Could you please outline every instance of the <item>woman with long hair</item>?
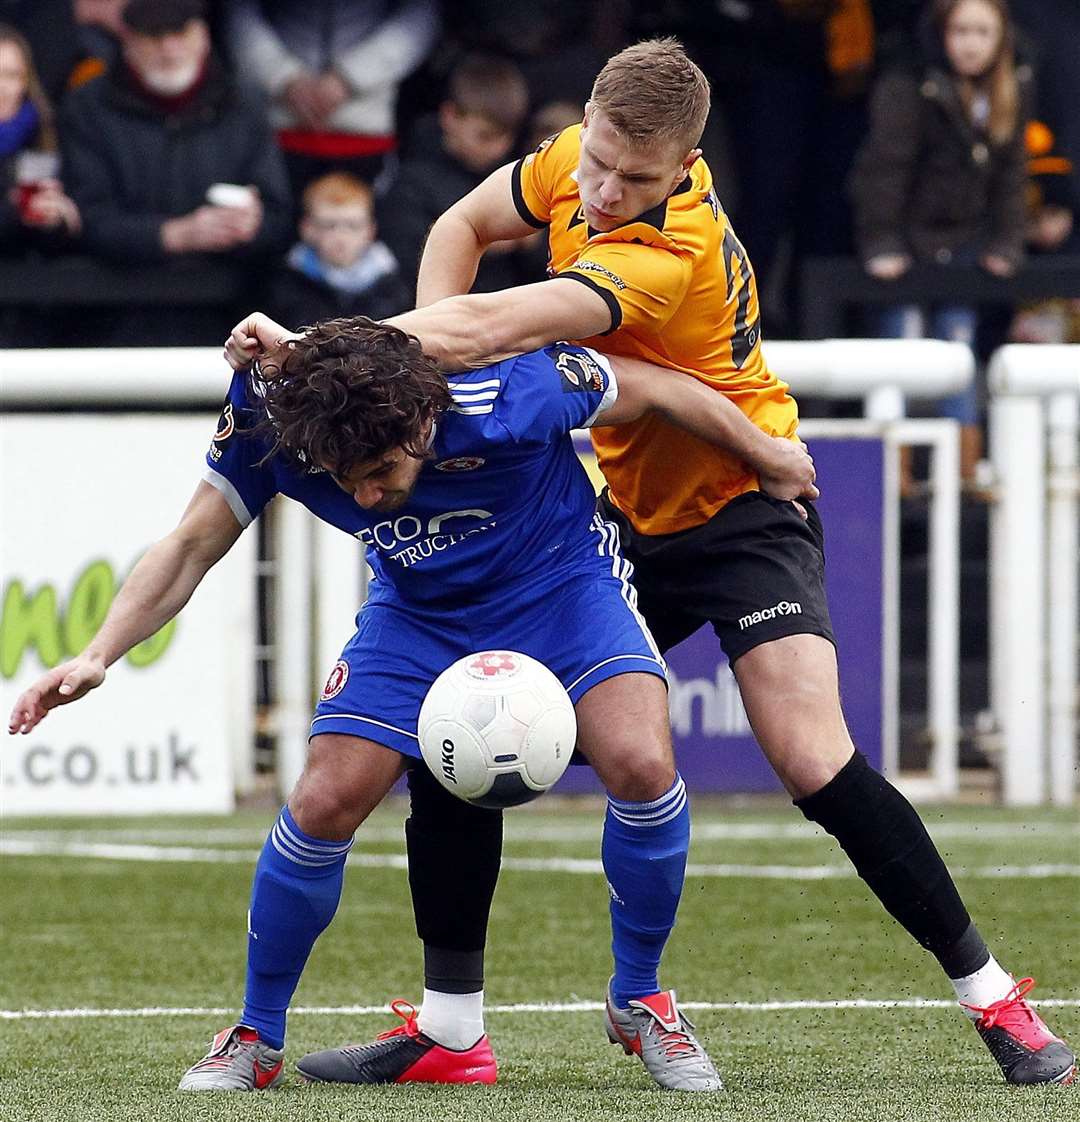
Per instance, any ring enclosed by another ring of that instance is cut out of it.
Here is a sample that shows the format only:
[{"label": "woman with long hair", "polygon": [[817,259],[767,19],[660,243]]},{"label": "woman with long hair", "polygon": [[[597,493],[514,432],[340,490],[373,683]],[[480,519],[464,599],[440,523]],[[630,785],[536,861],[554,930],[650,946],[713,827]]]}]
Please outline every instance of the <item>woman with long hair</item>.
[{"label": "woman with long hair", "polygon": [[[1005,0],[934,0],[923,19],[923,54],[913,65],[884,74],[873,93],[869,134],[857,159],[852,181],[858,249],[868,275],[883,281],[897,279],[917,260],[946,266],[976,263],[995,276],[1010,277],[1022,260],[1025,232],[1025,170],[1024,133],[1030,98],[1031,70],[1016,63],[1013,28]],[[977,325],[976,308],[953,304],[933,308],[928,326],[926,309],[911,305],[889,308],[878,329],[886,337],[934,337],[974,343]],[[960,421],[962,473],[970,482],[982,447],[977,391],[973,389],[941,403],[941,412]]]},{"label": "woman with long hair", "polygon": [[35,68],[29,43],[21,33],[9,25],[0,24],[0,247],[20,249],[32,244],[34,232],[49,232],[60,236],[77,234],[81,225],[77,205],[65,193],[58,177],[58,146],[53,111]]}]

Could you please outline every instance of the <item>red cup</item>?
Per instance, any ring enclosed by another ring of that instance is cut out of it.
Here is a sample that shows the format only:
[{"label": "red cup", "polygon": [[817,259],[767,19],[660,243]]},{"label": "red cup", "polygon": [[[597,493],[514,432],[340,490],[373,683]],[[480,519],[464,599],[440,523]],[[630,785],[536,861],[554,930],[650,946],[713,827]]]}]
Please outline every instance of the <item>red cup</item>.
[{"label": "red cup", "polygon": [[37,217],[35,203],[36,196],[45,188],[44,182],[31,182],[17,183],[16,190],[16,204],[22,221],[30,221]]}]

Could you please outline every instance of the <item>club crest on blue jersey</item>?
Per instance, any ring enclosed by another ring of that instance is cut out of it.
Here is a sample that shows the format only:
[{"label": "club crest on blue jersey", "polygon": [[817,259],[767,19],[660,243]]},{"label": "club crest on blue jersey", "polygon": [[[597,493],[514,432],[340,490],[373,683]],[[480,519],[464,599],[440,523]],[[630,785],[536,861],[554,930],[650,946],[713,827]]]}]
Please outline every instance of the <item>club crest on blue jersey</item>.
[{"label": "club crest on blue jersey", "polygon": [[213,436],[209,454],[212,460],[219,461],[223,453],[221,445],[231,437],[235,430],[235,423],[233,411],[233,403],[227,399],[224,405]]},{"label": "club crest on blue jersey", "polygon": [[472,471],[482,466],[486,461],[485,457],[473,456],[461,456],[450,458],[434,464],[435,469],[444,472],[455,472]]},{"label": "club crest on blue jersey", "polygon": [[602,392],[604,388],[604,380],[603,373],[598,363],[588,354],[580,350],[563,349],[561,344],[549,349],[561,378],[561,387],[564,393],[573,392]]},{"label": "club crest on blue jersey", "polygon": [[340,693],[348,682],[349,674],[349,664],[343,660],[339,660],[331,671],[320,695],[320,701],[326,701],[332,699]]}]

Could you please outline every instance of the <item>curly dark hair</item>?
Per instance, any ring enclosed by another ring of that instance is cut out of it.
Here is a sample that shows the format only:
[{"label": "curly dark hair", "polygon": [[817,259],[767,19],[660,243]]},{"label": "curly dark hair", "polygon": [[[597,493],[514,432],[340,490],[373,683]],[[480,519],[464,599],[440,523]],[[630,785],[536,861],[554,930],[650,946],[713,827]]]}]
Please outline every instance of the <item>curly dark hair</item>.
[{"label": "curly dark hair", "polygon": [[302,338],[289,343],[283,357],[254,364],[248,381],[254,397],[263,403],[268,418],[260,428],[273,439],[272,452],[281,452],[296,461],[323,467],[338,476],[345,476],[354,465],[400,448],[415,459],[426,456],[425,436],[429,420],[452,404],[446,381],[433,360],[424,354],[417,339],[396,328],[361,316],[324,321],[306,329]]}]

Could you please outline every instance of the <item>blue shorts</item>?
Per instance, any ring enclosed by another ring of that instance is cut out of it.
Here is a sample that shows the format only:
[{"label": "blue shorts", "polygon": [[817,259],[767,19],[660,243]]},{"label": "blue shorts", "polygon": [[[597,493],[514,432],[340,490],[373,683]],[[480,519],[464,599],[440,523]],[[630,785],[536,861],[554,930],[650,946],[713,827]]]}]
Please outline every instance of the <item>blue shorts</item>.
[{"label": "blue shorts", "polygon": [[384,598],[366,603],[357,617],[357,630],[331,674],[312,720],[311,735],[338,733],[369,739],[415,759],[420,757],[417,729],[418,712],[431,683],[448,665],[471,652],[488,649],[512,649],[538,659],[550,668],[576,703],[592,686],[620,674],[643,671],[665,678],[665,665],[636,606],[636,594],[628,579],[633,567],[616,553],[591,559],[569,579],[538,592],[534,586],[457,610],[430,610]]}]

